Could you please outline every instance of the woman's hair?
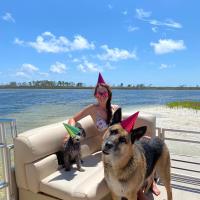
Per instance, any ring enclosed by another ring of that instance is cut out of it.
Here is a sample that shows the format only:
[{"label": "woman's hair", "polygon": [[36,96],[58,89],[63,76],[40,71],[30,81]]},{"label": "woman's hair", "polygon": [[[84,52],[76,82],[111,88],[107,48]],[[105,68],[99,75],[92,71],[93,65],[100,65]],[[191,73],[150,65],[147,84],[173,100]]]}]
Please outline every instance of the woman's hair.
[{"label": "woman's hair", "polygon": [[111,105],[112,93],[110,86],[104,83],[99,83],[101,84],[97,84],[95,88],[94,95],[95,96],[97,92],[97,88],[100,86],[101,86],[107,89],[108,93],[108,99],[106,103],[106,107],[107,117],[106,123],[109,124],[112,117],[112,109]]}]

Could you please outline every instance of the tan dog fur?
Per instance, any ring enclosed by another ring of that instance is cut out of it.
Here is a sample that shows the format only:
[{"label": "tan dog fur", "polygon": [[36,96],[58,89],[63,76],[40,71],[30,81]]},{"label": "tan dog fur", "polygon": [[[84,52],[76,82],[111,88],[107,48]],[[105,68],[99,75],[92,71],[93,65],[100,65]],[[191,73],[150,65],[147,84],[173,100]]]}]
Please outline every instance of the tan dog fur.
[{"label": "tan dog fur", "polygon": [[[151,177],[155,171],[158,173],[165,187],[167,192],[168,200],[172,200],[172,192],[170,182],[171,181],[170,174],[170,157],[169,152],[167,146],[163,143],[161,155],[156,163],[150,176],[145,177],[147,167],[147,163],[146,158],[142,150],[140,145],[136,142],[132,143],[131,139],[131,135],[136,133],[132,133],[128,134],[126,130],[123,129],[119,122],[109,127],[104,136],[103,141],[102,150],[103,154],[102,158],[104,167],[105,181],[106,179],[107,184],[111,191],[113,200],[121,199],[123,196],[129,200],[137,200],[137,194],[139,190],[143,187],[147,179]],[[138,128],[137,130],[140,132],[146,130]],[[141,134],[144,135],[144,133]]]}]

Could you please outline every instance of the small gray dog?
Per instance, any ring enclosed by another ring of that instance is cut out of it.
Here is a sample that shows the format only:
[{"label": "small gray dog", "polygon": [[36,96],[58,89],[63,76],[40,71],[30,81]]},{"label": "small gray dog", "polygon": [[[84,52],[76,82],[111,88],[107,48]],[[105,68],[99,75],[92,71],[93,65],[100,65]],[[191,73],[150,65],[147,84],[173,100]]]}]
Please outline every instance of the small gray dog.
[{"label": "small gray dog", "polygon": [[78,171],[84,171],[81,167],[82,160],[81,159],[81,139],[85,137],[86,135],[84,129],[80,128],[80,133],[74,137],[72,137],[70,136],[68,140],[65,142],[64,147],[64,152],[63,150],[64,156],[64,166],[66,171],[69,171],[71,169],[72,165],[72,164],[76,163]]}]

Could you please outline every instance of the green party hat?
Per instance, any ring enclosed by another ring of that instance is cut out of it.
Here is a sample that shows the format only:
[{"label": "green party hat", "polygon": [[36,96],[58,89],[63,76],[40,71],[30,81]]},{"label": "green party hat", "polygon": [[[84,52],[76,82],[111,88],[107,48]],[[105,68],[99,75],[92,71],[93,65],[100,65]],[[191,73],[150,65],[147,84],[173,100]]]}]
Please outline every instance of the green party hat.
[{"label": "green party hat", "polygon": [[65,123],[63,123],[64,126],[68,132],[71,137],[76,137],[74,136],[78,135],[79,131],[80,133],[80,129],[78,129],[78,128]]}]

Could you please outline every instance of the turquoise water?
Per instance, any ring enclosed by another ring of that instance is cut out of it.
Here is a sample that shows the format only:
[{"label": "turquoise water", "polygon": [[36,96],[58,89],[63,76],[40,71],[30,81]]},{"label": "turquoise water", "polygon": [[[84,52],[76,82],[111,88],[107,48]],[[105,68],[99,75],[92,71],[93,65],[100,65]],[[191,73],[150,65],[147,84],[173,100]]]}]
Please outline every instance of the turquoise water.
[{"label": "turquoise water", "polygon": [[[95,99],[93,96],[93,90],[80,90],[76,89],[70,90],[43,90],[39,89],[33,90],[25,89],[27,90],[0,90],[0,118],[16,118],[18,133],[41,126],[65,120],[89,104],[95,103]],[[168,90],[113,90],[113,103],[121,106],[124,113],[125,112],[134,113],[135,111],[139,111],[155,115],[156,117],[156,123],[158,127],[189,130],[200,131],[200,111],[197,111],[185,109],[170,109],[165,106],[167,102],[179,100],[185,100],[200,101],[200,91]],[[200,156],[200,146],[195,144],[188,144],[176,142],[167,142],[171,152],[179,154],[192,155]],[[174,138],[187,139],[200,141],[200,135],[195,135],[179,133],[169,133],[169,136]]]},{"label": "turquoise water", "polygon": [[[6,90],[0,90],[0,118],[16,118],[18,129],[18,133],[29,129],[48,124],[64,120],[73,115],[85,106],[92,103],[95,103],[95,99],[93,96],[93,90],[89,89],[88,90],[68,89],[69,90],[61,89],[58,90],[54,89],[45,90],[41,89],[23,89],[17,90],[10,89]],[[136,110],[138,108],[152,106],[163,105],[168,102],[172,101],[181,100],[189,100],[200,101],[200,90],[185,91],[187,90],[113,90],[113,103],[121,106],[124,111]]]}]

